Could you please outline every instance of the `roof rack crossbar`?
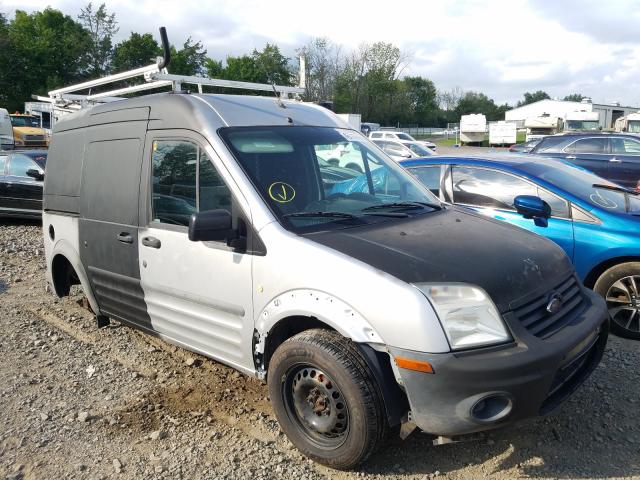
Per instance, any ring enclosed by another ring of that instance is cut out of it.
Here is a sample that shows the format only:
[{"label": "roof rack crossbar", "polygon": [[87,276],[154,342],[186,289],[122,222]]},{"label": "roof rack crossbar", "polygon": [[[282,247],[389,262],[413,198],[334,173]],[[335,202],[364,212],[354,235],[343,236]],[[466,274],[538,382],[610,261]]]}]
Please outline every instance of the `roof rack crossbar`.
[{"label": "roof rack crossbar", "polygon": [[218,79],[214,79],[206,77],[188,76],[170,74],[158,73],[150,76],[156,80],[168,80],[178,84],[184,83],[198,85],[204,85],[251,90],[268,91],[273,92],[274,88],[278,93],[291,94],[303,94],[306,90],[300,87],[286,86],[239,81]]},{"label": "roof rack crossbar", "polygon": [[144,67],[111,75],[62,88],[54,90],[48,92],[50,97],[55,97],[63,94],[92,88],[98,86],[116,82],[143,75],[148,75],[159,72],[157,63]]},{"label": "roof rack crossbar", "polygon": [[151,81],[151,82],[118,89],[89,95],[85,96],[87,101],[93,101],[109,97],[116,97],[120,95],[154,89],[172,85],[172,81],[161,80],[156,81]]}]

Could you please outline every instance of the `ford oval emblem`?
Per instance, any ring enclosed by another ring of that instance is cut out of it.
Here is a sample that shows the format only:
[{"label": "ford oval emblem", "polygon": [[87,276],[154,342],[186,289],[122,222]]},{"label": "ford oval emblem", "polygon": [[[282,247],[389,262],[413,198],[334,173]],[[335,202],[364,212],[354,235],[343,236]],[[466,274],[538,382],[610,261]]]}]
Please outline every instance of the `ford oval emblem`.
[{"label": "ford oval emblem", "polygon": [[546,307],[546,311],[551,314],[556,314],[562,309],[563,305],[563,301],[561,295],[557,293],[552,294]]}]

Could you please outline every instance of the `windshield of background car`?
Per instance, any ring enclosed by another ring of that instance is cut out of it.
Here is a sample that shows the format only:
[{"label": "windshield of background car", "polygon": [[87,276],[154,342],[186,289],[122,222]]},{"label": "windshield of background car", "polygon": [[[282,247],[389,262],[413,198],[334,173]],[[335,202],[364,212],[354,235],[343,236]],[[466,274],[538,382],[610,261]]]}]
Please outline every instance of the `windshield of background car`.
[{"label": "windshield of background car", "polygon": [[396,134],[398,139],[408,141],[414,141],[413,137],[410,136],[410,135],[403,133],[398,133]]},{"label": "windshield of background car", "polygon": [[39,152],[33,151],[35,152],[24,152],[24,154],[28,156],[43,170],[45,169],[47,154],[46,152]]},{"label": "windshield of background car", "polygon": [[19,127],[32,127],[39,128],[39,122],[38,118],[34,117],[20,116],[10,116],[11,120],[12,126]]},{"label": "windshield of background car", "polygon": [[334,128],[297,126],[269,127],[231,127],[219,129],[219,134],[275,215],[286,225],[296,229],[318,226],[351,226],[384,217],[389,220],[430,212],[440,207],[440,201],[401,167],[383,154],[370,142],[354,131]]},{"label": "windshield of background car", "polygon": [[[640,214],[640,196],[631,192],[627,193],[623,191],[612,189],[607,187],[620,188],[614,184],[584,169],[572,165],[559,163],[557,166],[551,167],[547,164],[537,164],[532,162],[527,164],[526,169],[530,174],[550,183],[592,205],[612,212]],[[604,188],[596,185],[606,186]]]},{"label": "windshield of background car", "polygon": [[549,136],[540,140],[540,142],[536,145],[534,149],[535,153],[541,153],[547,151],[556,151],[562,147],[560,146],[572,140],[566,137],[560,136]]},{"label": "windshield of background car", "polygon": [[640,121],[629,121],[628,124],[627,132],[632,133],[640,133]]},{"label": "windshield of background car", "polygon": [[427,147],[423,147],[423,146],[417,143],[410,143],[412,144],[407,144],[411,151],[416,154],[423,157],[430,156],[431,154]]}]

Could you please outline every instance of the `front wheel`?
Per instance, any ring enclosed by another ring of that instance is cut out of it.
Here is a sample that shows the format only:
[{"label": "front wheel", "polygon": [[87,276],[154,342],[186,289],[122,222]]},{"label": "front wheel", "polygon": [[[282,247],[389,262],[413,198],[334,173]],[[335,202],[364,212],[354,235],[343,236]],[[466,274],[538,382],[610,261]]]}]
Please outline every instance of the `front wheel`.
[{"label": "front wheel", "polygon": [[367,364],[353,342],[332,331],[315,329],[303,332],[285,341],[275,352],[269,364],[268,379],[269,391],[276,415],[281,427],[291,441],[302,453],[318,462],[337,469],[350,469],[365,461],[381,444],[385,436],[387,426],[381,395]]},{"label": "front wheel", "polygon": [[611,331],[619,336],[634,339],[640,339],[640,262],[628,262],[611,267],[602,274],[595,283],[594,290],[605,298],[611,319]]}]

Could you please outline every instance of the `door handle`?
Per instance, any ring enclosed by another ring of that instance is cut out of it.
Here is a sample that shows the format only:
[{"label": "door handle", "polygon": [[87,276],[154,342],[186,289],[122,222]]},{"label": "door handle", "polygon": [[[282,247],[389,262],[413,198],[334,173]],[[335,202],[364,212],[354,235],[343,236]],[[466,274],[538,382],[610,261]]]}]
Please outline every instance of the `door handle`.
[{"label": "door handle", "polygon": [[615,157],[614,157],[609,160],[609,161],[615,163],[622,163],[622,160],[619,159]]},{"label": "door handle", "polygon": [[158,249],[161,247],[161,241],[155,237],[151,237],[147,236],[148,237],[143,237],[142,242],[143,245],[149,247],[153,248]]},{"label": "door handle", "polygon": [[122,243],[132,244],[133,242],[133,238],[130,234],[126,232],[122,232],[117,236],[117,240]]},{"label": "door handle", "polygon": [[576,158],[576,156],[574,155],[569,155],[564,158],[571,160],[577,159]]}]

